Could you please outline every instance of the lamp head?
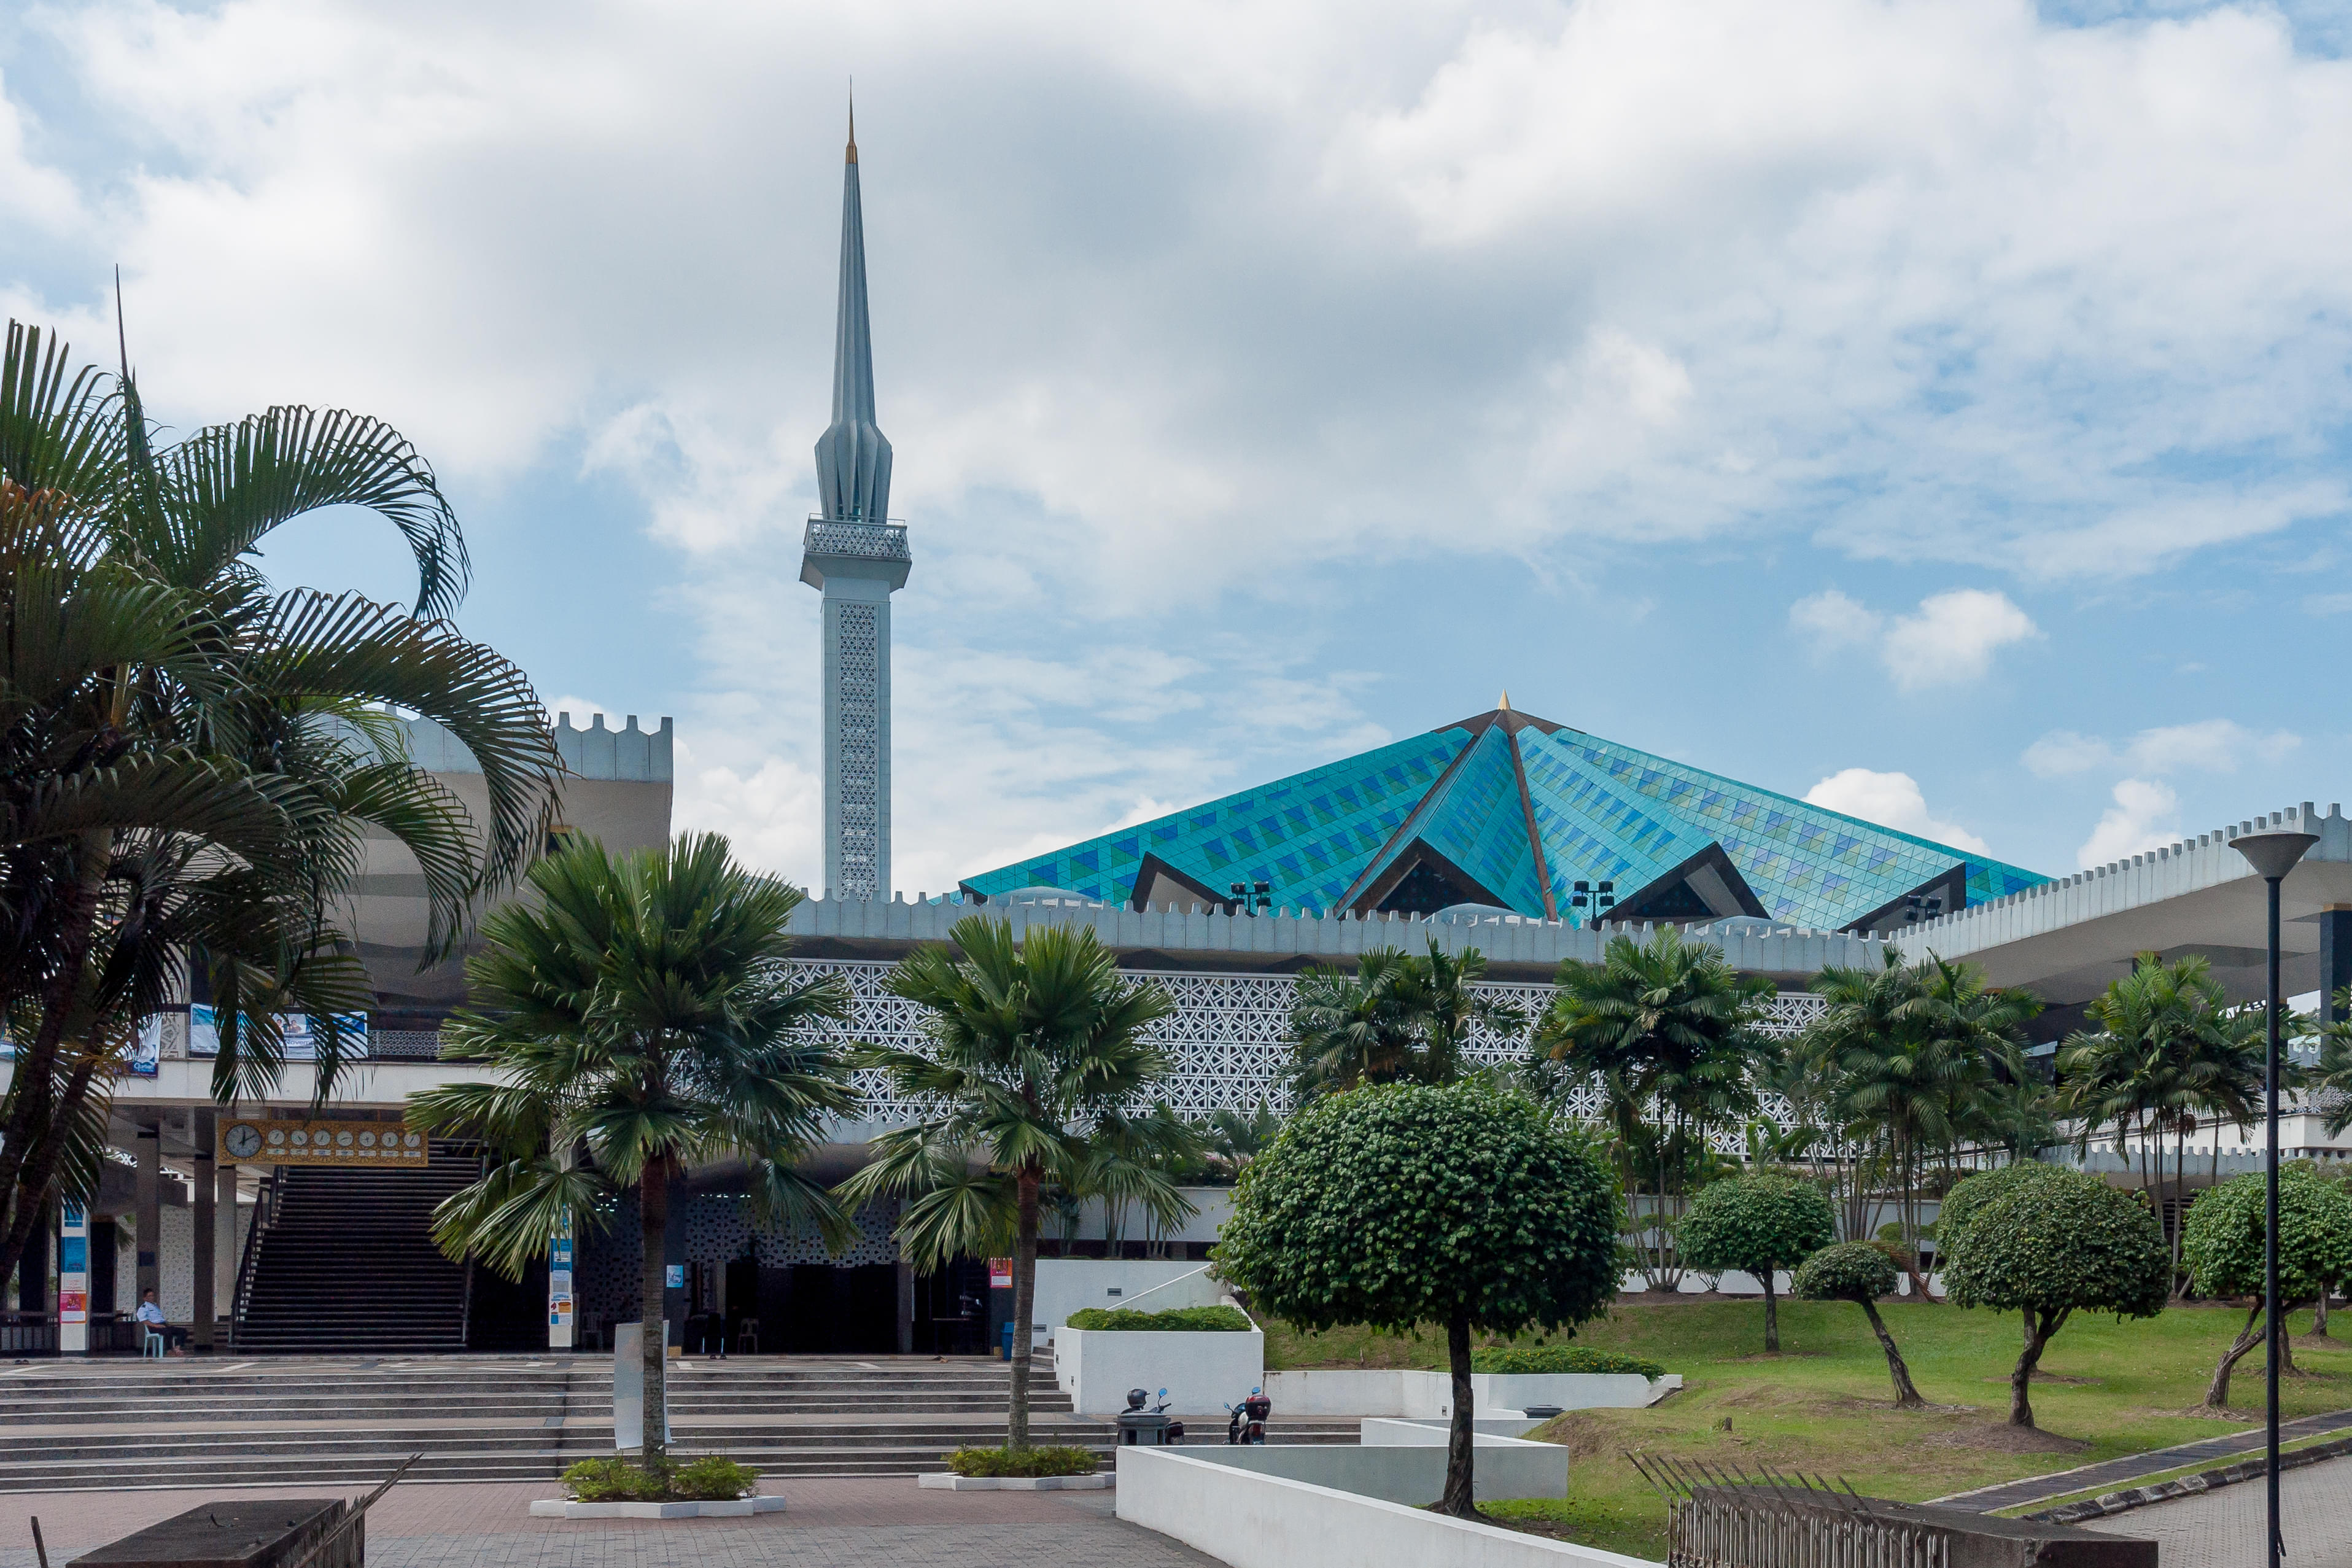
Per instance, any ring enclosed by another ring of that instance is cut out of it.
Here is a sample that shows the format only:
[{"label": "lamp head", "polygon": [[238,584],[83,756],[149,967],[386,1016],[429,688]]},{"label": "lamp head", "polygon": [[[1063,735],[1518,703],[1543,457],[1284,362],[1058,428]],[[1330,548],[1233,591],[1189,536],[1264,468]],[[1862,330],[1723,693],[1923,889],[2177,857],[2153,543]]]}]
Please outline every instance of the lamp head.
[{"label": "lamp head", "polygon": [[2243,856],[2259,876],[2267,880],[2283,879],[2318,840],[2317,835],[2283,828],[2257,831],[2229,839],[2229,846]]}]

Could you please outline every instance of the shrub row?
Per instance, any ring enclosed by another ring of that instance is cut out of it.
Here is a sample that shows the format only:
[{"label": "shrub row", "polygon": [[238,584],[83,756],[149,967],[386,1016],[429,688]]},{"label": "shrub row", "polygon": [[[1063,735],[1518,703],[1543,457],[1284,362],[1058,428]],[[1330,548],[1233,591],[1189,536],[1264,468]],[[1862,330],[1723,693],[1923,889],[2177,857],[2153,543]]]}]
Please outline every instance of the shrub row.
[{"label": "shrub row", "polygon": [[1015,1452],[1003,1447],[961,1447],[945,1456],[945,1462],[955,1475],[971,1478],[1007,1477],[1026,1478],[1089,1475],[1097,1469],[1097,1458],[1087,1449],[1073,1446],[1033,1447]]},{"label": "shrub row", "polygon": [[570,1499],[585,1502],[695,1500],[730,1500],[751,1495],[757,1480],[756,1471],[722,1457],[708,1456],[682,1465],[672,1459],[656,1460],[649,1466],[620,1458],[589,1459],[572,1465],[561,1479]]},{"label": "shrub row", "polygon": [[1546,1373],[1635,1374],[1653,1379],[1664,1375],[1666,1369],[1661,1363],[1627,1354],[1575,1345],[1474,1348],[1472,1354],[1473,1370],[1479,1373],[1517,1374]]},{"label": "shrub row", "polygon": [[1244,1312],[1230,1305],[1187,1307],[1151,1311],[1125,1309],[1085,1309],[1069,1315],[1067,1327],[1083,1331],[1248,1331],[1254,1325]]}]

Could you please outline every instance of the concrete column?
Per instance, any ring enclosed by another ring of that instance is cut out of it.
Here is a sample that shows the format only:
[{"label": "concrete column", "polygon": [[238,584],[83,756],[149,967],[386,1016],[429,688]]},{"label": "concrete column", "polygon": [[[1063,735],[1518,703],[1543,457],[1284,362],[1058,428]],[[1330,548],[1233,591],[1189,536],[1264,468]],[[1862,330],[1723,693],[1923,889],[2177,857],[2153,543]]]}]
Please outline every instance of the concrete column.
[{"label": "concrete column", "polygon": [[222,1318],[234,1316],[236,1279],[241,1257],[237,1222],[237,1166],[221,1162],[215,1170],[215,1231],[213,1267],[215,1310]]},{"label": "concrete column", "polygon": [[[192,1318],[191,1345],[194,1353],[209,1353],[214,1350],[216,1315],[215,1273],[211,1265],[216,1255],[216,1212],[217,1190],[215,1175],[215,1112],[203,1108],[191,1113],[194,1147],[191,1177],[192,1235],[191,1243]],[[233,1230],[234,1209],[229,1217]]]},{"label": "concrete column", "polygon": [[152,1120],[138,1123],[135,1138],[136,1168],[135,1200],[136,1261],[130,1308],[134,1311],[147,1290],[156,1289],[160,1305],[161,1172],[160,1126]]},{"label": "concrete column", "polygon": [[2352,984],[2352,906],[2335,905],[2324,909],[2318,916],[2321,1003],[2320,1015],[2323,1025],[2343,1021],[2347,1014],[2339,1002],[2339,993]]}]

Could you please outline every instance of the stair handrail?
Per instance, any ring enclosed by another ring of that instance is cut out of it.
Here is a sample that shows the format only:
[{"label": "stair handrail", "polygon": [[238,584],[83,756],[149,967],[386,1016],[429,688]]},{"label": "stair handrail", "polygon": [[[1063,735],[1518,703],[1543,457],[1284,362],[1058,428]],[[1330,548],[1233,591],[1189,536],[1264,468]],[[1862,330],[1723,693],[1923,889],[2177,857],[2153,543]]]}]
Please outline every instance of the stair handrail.
[{"label": "stair handrail", "polygon": [[244,1241],[233,1291],[229,1344],[235,1348],[238,1328],[246,1320],[261,1238],[277,1217],[280,1177],[284,1167],[274,1166],[258,1191],[255,1215]]}]

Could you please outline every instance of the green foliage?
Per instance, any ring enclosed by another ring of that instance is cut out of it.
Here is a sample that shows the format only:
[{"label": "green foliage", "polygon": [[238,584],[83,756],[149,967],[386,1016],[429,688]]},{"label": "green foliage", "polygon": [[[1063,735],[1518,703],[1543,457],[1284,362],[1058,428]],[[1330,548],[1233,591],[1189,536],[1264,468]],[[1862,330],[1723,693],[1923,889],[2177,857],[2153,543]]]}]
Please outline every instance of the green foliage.
[{"label": "green foliage", "polygon": [[1481,1346],[1473,1351],[1472,1368],[1481,1373],[1532,1374],[1560,1373],[1607,1374],[1633,1374],[1653,1379],[1664,1375],[1666,1369],[1661,1363],[1632,1355],[1579,1345],[1533,1345],[1529,1346]]},{"label": "green foliage", "polygon": [[1089,1475],[1098,1468],[1095,1454],[1075,1445],[1013,1447],[961,1447],[943,1457],[952,1474],[971,1478],[1010,1477],[1033,1478]]},{"label": "green foliage", "polygon": [[615,1457],[584,1460],[567,1468],[561,1479],[568,1497],[580,1501],[730,1500],[753,1494],[758,1478],[755,1470],[722,1457],[708,1456],[682,1465],[668,1458],[654,1457],[642,1463]]},{"label": "green foliage", "polygon": [[1220,1271],[1257,1306],[1308,1329],[1365,1323],[1394,1330],[1463,1318],[1474,1331],[1500,1335],[1572,1325],[1597,1314],[1615,1292],[1616,1246],[1612,1186],[1584,1140],[1569,1135],[1529,1101],[1477,1084],[1403,1086],[1352,1091],[1311,1103],[1243,1174],[1217,1249]]},{"label": "green foliage", "polygon": [[757,1471],[720,1456],[706,1456],[677,1468],[672,1484],[675,1496],[694,1500],[730,1500],[753,1495],[758,1479]]},{"label": "green foliage", "polygon": [[1083,1309],[1069,1315],[1066,1326],[1084,1331],[1249,1331],[1254,1326],[1246,1314],[1230,1305],[1172,1308],[1152,1312],[1129,1309]]},{"label": "green foliage", "polygon": [[[2265,1184],[2261,1173],[2248,1173],[2201,1194],[2188,1213],[2182,1256],[2199,1291],[2210,1297],[2259,1296],[2265,1286]],[[2336,1184],[2305,1172],[2282,1169],[2280,1185],[2279,1268],[2281,1297],[2290,1302],[2315,1299],[2322,1287],[2352,1279],[2352,1202]]]},{"label": "green foliage", "polygon": [[2086,1173],[2053,1169],[2044,1179],[2011,1179],[2008,1189],[1974,1206],[1957,1229],[1948,1224],[1942,1240],[1944,1278],[1949,1300],[1958,1305],[2062,1316],[2072,1311],[2112,1312],[2123,1317],[2152,1317],[2162,1310],[2170,1288],[2170,1260],[2154,1215],[2132,1196]]},{"label": "green foliage", "polygon": [[1480,996],[1475,988],[1486,973],[1484,955],[1475,947],[1451,956],[1432,941],[1424,956],[1381,947],[1361,954],[1356,973],[1315,966],[1301,972],[1291,1018],[1294,1052],[1290,1073],[1297,1102],[1365,1085],[1396,1082],[1444,1083],[1460,1077],[1463,1048],[1478,1027],[1505,1036],[1516,1033],[1525,1021],[1516,1008]]},{"label": "green foliage", "polygon": [[1797,1294],[1807,1299],[1858,1301],[1872,1300],[1895,1293],[1901,1273],[1886,1252],[1868,1243],[1852,1242],[1827,1246],[1803,1260],[1791,1279]]},{"label": "green foliage", "polygon": [[1712,1183],[1700,1190],[1676,1231],[1679,1250],[1686,1265],[1704,1271],[1741,1270],[1764,1278],[1775,1270],[1790,1268],[1835,1239],[1836,1219],[1827,1196],[1817,1183],[1783,1175],[1759,1173]]},{"label": "green foliage", "polygon": [[1954,1241],[1980,1211],[1995,1200],[2025,1187],[2048,1180],[2061,1179],[2066,1173],[2060,1167],[2029,1160],[2017,1162],[1967,1176],[1955,1185],[1942,1199],[1936,1228],[1940,1248],[1948,1255]]}]

